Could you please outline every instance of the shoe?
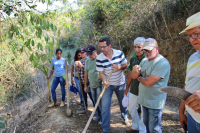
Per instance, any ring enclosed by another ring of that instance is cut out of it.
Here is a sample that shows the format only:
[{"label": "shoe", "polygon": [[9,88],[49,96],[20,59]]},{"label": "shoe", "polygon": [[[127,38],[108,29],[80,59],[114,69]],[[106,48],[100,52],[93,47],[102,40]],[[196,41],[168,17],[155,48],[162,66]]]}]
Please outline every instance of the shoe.
[{"label": "shoe", "polygon": [[98,125],[102,125],[102,121],[99,121]]},{"label": "shoe", "polygon": [[77,104],[80,105],[84,104],[83,103],[83,101],[81,101]]},{"label": "shoe", "polygon": [[81,109],[76,112],[77,114],[81,114],[86,113],[86,110],[83,108]]},{"label": "shoe", "polygon": [[126,133],[139,133],[139,130],[134,130],[131,128],[127,128],[126,131]]},{"label": "shoe", "polygon": [[130,124],[129,119],[127,117],[124,121],[126,126],[129,126]]},{"label": "shoe", "polygon": [[57,102],[58,101],[54,102],[53,102],[49,105],[47,106],[50,107],[57,106],[58,105]]},{"label": "shoe", "polygon": [[61,101],[60,107],[64,107],[65,104],[64,101]]},{"label": "shoe", "polygon": [[94,122],[95,121],[98,121],[100,118],[100,116],[97,116],[93,117]]}]

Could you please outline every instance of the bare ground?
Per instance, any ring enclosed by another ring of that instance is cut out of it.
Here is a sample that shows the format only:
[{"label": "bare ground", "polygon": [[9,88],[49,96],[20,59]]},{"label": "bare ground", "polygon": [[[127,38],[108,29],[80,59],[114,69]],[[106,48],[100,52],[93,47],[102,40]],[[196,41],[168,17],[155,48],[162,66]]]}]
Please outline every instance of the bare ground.
[{"label": "bare ground", "polygon": [[[22,122],[17,131],[17,133],[72,133],[81,133],[85,126],[93,109],[91,101],[89,99],[89,106],[88,111],[84,114],[77,114],[76,111],[80,106],[78,105],[79,99],[78,95],[73,94],[75,93],[69,93],[71,94],[70,103],[70,107],[72,110],[73,114],[71,118],[67,117],[66,113],[67,105],[62,108],[59,107],[59,106],[51,108],[47,108],[47,104],[42,103],[44,104],[35,105],[36,108],[34,112],[30,112],[30,113],[26,119]],[[178,109],[179,105],[179,100],[173,97],[168,96],[168,97],[165,109],[164,108],[163,112],[162,122],[163,128],[162,127],[163,133],[182,133],[183,131],[179,123]],[[110,133],[125,133],[126,128],[127,128],[121,118],[120,111],[117,99],[115,94],[114,93],[112,98],[111,115],[111,128]],[[87,133],[100,133],[102,130],[101,126],[99,126],[97,121],[92,121],[88,129]],[[58,87],[56,91],[57,92],[57,96],[58,102],[60,105],[61,98],[61,94],[60,87]],[[131,121],[131,117],[129,117],[130,119],[130,123]]]}]

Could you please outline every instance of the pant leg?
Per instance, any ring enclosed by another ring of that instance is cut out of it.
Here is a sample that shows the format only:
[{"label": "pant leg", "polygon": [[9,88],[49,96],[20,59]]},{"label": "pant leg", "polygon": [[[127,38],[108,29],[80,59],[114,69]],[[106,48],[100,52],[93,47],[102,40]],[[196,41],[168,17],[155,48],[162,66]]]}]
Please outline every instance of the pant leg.
[{"label": "pant leg", "polygon": [[87,94],[84,90],[84,84],[81,84],[83,93],[84,98],[85,102],[86,108],[88,107],[87,98]]},{"label": "pant leg", "polygon": [[146,128],[147,133],[151,133],[149,131],[149,117],[148,108],[147,108],[144,106],[142,106],[143,111],[142,109],[143,113],[143,122]]},{"label": "pant leg", "polygon": [[[102,119],[101,115],[102,109],[102,105],[101,100],[100,100],[97,110],[98,112],[98,116],[100,117],[100,121]],[[101,88],[100,86],[96,88],[96,103],[102,91],[102,86]]]},{"label": "pant leg", "polygon": [[[61,77],[63,76],[59,77],[59,80],[61,88],[62,97],[62,101],[65,101],[65,97],[66,93],[65,88],[65,81],[63,77]],[[66,89],[68,89],[67,87]]]},{"label": "pant leg", "polygon": [[150,133],[162,133],[161,127],[162,128],[161,120],[163,112],[162,109],[153,109],[149,108],[148,111],[149,109],[149,129]]},{"label": "pant leg", "polygon": [[146,131],[147,133],[146,128],[143,121],[143,110],[142,105],[140,105],[141,109],[141,117],[139,123],[139,133],[146,133]]},{"label": "pant leg", "polygon": [[83,98],[82,97],[80,85],[78,77],[74,77],[75,85],[76,83],[76,88],[78,89],[78,93],[81,101],[83,101]]},{"label": "pant leg", "polygon": [[105,91],[103,95],[101,100],[102,104],[102,114],[101,112],[102,118],[102,127],[104,132],[109,132],[110,130],[110,115],[111,117],[110,112],[111,100],[113,92],[112,89],[113,86],[111,85],[106,89],[105,90]]},{"label": "pant leg", "polygon": [[56,92],[55,91],[57,87],[59,82],[59,78],[58,77],[54,77],[54,78],[51,88],[51,92],[53,100],[55,103],[57,101],[56,96]]},{"label": "pant leg", "polygon": [[128,112],[127,107],[123,107],[122,102],[123,96],[124,98],[124,93],[126,86],[126,84],[125,84],[118,86],[113,86],[115,87],[114,90],[118,99],[118,100],[120,107],[121,113],[121,117],[124,119],[128,118]]},{"label": "pant leg", "polygon": [[193,118],[188,112],[187,114],[187,125],[188,133],[200,133],[200,123],[196,122]]},{"label": "pant leg", "polygon": [[129,107],[129,112],[132,118],[132,127],[130,127],[134,130],[139,130],[139,116],[137,110],[137,106],[138,96],[135,95],[131,93],[129,93],[129,105],[128,109]]},{"label": "pant leg", "polygon": [[95,105],[95,101],[94,103],[93,97],[91,93],[91,90],[88,83],[88,94],[93,104],[93,108]]}]

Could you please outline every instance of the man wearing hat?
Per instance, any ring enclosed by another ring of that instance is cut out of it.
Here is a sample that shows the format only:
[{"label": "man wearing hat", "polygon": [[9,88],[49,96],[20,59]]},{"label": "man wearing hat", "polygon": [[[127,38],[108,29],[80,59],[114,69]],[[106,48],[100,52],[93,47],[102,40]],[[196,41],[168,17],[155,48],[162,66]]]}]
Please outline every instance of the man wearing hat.
[{"label": "man wearing hat", "polygon": [[[200,12],[197,13],[189,17],[186,22],[186,28],[180,33],[179,34],[186,32],[188,36],[188,38],[193,47],[198,51],[196,52],[190,56],[189,61],[188,59],[187,67],[184,89],[194,94],[187,98],[185,102],[182,99],[179,111],[180,122],[183,129],[183,123],[186,123],[187,125],[188,133],[200,133]],[[185,114],[185,110],[187,110],[187,117]]]},{"label": "man wearing hat", "polygon": [[[86,107],[86,109],[88,105],[87,102],[87,94],[84,90],[84,85],[85,87],[84,82],[85,84],[84,79],[84,71],[86,62],[89,58],[86,53],[87,49],[86,51],[86,48],[83,47],[79,50],[81,50],[81,55],[82,59],[79,61],[75,61],[76,68],[77,66],[78,68],[79,74],[81,82],[82,89],[85,102]],[[77,111],[77,113],[85,113],[86,111],[85,107],[84,109],[83,107],[82,109]],[[93,102],[93,106],[94,106],[94,102],[90,91],[88,91],[88,94],[92,102]],[[86,82],[86,85],[89,85],[89,82]]]},{"label": "man wearing hat", "polygon": [[132,73],[132,78],[134,79],[138,79],[140,82],[139,86],[139,90],[138,103],[142,105],[143,113],[143,121],[146,127],[146,129],[147,133],[160,133],[162,132],[161,127],[162,129],[161,118],[163,113],[163,109],[165,104],[166,98],[167,95],[164,93],[157,90],[163,87],[167,87],[168,79],[169,81],[170,69],[170,65],[167,59],[163,57],[163,56],[159,54],[159,50],[158,45],[156,40],[152,38],[147,38],[149,39],[146,39],[143,45],[143,51],[144,53],[146,58],[143,59],[139,65],[135,65],[133,68]]},{"label": "man wearing hat", "polygon": [[[95,47],[91,45],[89,47],[88,45],[87,52],[87,56],[88,54],[89,58],[91,58],[86,61],[84,77],[85,86],[84,89],[87,94],[88,90],[87,83],[89,78],[90,86],[89,84],[91,92],[92,96],[92,98],[93,98],[95,105],[97,101],[100,94],[101,94],[102,88],[102,82],[100,78],[99,77],[99,73],[96,69],[96,62],[97,52]],[[94,119],[92,120],[100,120],[99,124],[101,125],[101,102],[100,102],[97,108],[97,116],[92,118]]]}]

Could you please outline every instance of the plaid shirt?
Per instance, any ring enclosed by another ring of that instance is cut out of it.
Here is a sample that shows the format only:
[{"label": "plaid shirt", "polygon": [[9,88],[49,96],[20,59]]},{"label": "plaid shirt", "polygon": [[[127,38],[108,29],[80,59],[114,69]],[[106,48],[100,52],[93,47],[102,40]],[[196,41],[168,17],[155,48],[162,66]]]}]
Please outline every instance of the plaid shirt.
[{"label": "plaid shirt", "polygon": [[80,75],[81,84],[84,84],[84,71],[87,58],[88,60],[89,58],[90,57],[86,57],[85,61],[84,59],[84,62],[82,58],[80,61],[82,64],[83,65],[81,69],[78,65],[79,77]]}]

